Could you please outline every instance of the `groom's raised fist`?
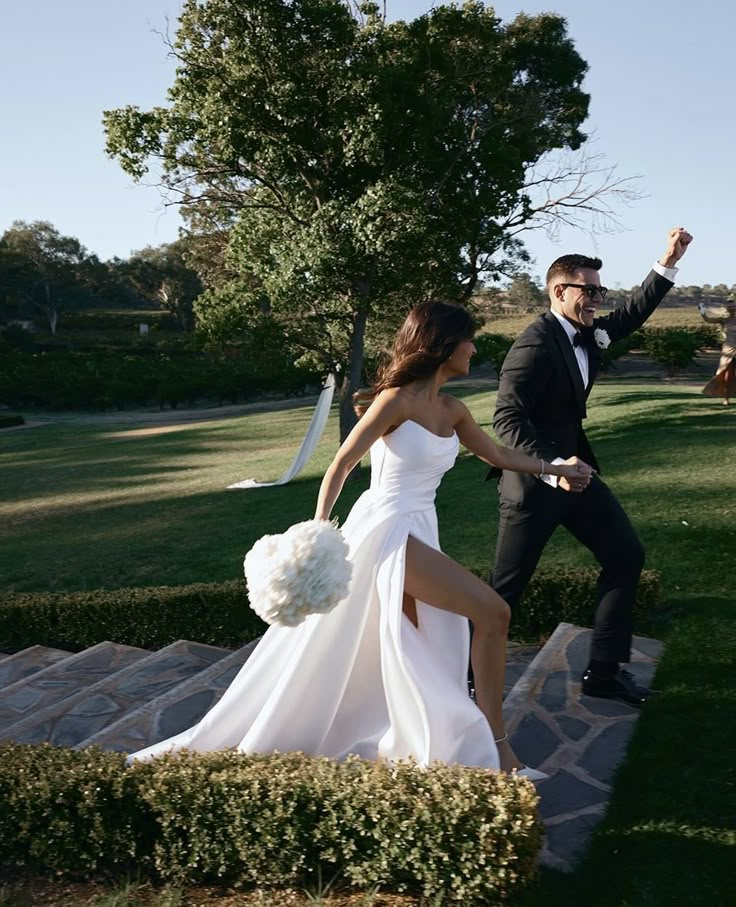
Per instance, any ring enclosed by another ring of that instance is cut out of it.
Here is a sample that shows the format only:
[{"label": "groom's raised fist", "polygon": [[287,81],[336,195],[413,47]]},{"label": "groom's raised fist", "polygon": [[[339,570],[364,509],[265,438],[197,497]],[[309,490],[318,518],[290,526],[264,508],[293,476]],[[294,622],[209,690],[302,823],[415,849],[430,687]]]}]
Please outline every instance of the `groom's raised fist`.
[{"label": "groom's raised fist", "polygon": [[665,267],[673,267],[676,263],[684,254],[693,237],[682,227],[676,227],[668,231],[667,242],[667,248],[663,256],[659,261]]}]

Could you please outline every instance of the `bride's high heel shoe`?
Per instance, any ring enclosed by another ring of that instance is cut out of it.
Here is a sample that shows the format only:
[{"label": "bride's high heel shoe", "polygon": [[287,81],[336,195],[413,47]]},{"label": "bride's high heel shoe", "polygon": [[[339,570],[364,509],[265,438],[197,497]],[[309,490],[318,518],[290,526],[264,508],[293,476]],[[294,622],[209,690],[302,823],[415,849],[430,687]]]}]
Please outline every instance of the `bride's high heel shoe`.
[{"label": "bride's high heel shoe", "polygon": [[[512,772],[533,782],[540,782],[549,779],[550,775],[537,769],[531,768],[524,765],[519,769],[513,769]],[[497,745],[508,740],[508,732],[500,738],[493,740]]]},{"label": "bride's high heel shoe", "polygon": [[523,777],[533,782],[540,782],[549,779],[550,775],[537,769],[536,769],[525,766],[523,768],[516,771],[516,773],[519,777]]}]

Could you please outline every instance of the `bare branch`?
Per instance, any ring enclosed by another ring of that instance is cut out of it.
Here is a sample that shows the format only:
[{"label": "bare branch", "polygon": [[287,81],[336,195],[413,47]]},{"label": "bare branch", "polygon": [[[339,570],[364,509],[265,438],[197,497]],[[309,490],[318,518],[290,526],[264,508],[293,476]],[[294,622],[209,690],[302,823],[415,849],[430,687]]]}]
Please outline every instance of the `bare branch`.
[{"label": "bare branch", "polygon": [[528,230],[543,229],[555,240],[562,226],[567,226],[582,230],[592,237],[596,234],[618,232],[626,229],[620,218],[620,207],[628,207],[645,196],[640,186],[641,175],[623,177],[618,174],[616,165],[607,165],[603,154],[591,151],[589,141],[580,151],[547,157],[530,171],[520,196],[519,204],[499,224],[511,237]]}]

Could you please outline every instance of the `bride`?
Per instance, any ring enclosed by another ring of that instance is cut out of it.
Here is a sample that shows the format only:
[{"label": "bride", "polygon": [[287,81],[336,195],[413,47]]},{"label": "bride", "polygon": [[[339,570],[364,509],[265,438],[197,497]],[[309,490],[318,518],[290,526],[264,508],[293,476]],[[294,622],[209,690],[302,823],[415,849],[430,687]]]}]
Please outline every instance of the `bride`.
[{"label": "bride", "polygon": [[[397,336],[391,354],[370,391],[356,395],[357,425],[339,449],[322,482],[314,517],[327,521],[348,474],[370,450],[372,482],[353,507],[343,527],[352,566],[351,592],[331,613],[308,616],[298,627],[271,626],[220,701],[193,728],[131,755],[128,761],[145,760],[180,749],[207,751],[234,748],[244,753],[298,751],[340,759],[352,753],[368,759],[415,759],[421,766],[440,761],[525,773],[532,778],[542,775],[523,767],[510,746],[503,724],[502,705],[509,607],[486,583],[440,551],[434,497],[442,477],[454,464],[460,443],[488,464],[525,473],[560,475],[583,487],[594,470],[575,458],[557,466],[495,444],[474,420],[463,402],[439,391],[448,379],[467,374],[475,348],[473,319],[461,306],[431,301],[412,309]],[[477,702],[469,699],[467,685],[468,653],[473,667]],[[473,624],[472,644],[468,620]]]}]

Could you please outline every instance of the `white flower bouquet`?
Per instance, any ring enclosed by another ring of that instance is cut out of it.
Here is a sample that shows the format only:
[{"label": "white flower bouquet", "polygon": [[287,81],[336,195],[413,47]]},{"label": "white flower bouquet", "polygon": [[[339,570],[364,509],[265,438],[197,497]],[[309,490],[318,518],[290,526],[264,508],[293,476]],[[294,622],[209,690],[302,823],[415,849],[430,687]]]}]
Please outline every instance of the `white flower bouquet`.
[{"label": "white flower bouquet", "polygon": [[295,627],[311,614],[329,612],[347,595],[353,566],[347,559],[348,545],[335,523],[314,519],[295,524],[282,534],[262,536],[245,555],[244,570],[251,608],[267,623]]}]

